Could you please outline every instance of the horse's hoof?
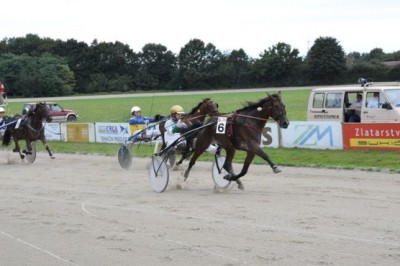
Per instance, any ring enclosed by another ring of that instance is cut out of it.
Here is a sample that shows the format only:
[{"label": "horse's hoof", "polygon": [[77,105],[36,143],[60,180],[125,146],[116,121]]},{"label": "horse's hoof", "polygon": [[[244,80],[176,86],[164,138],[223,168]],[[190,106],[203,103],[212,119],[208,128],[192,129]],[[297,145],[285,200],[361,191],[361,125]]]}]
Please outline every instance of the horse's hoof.
[{"label": "horse's hoof", "polygon": [[25,156],[24,155],[20,155],[21,160],[24,160]]},{"label": "horse's hoof", "polygon": [[11,150],[14,152],[18,152],[18,150],[16,149]]},{"label": "horse's hoof", "polygon": [[55,159],[55,156],[52,156],[49,158],[54,159]]},{"label": "horse's hoof", "polygon": [[244,186],[241,182],[241,184],[238,184],[238,189],[240,190],[244,190]]},{"label": "horse's hoof", "polygon": [[281,171],[281,169],[279,167],[275,166],[273,168],[273,172],[276,173],[280,173]]},{"label": "horse's hoof", "polygon": [[188,177],[189,175],[189,173],[190,172],[186,171],[183,173],[184,179],[185,182]]}]

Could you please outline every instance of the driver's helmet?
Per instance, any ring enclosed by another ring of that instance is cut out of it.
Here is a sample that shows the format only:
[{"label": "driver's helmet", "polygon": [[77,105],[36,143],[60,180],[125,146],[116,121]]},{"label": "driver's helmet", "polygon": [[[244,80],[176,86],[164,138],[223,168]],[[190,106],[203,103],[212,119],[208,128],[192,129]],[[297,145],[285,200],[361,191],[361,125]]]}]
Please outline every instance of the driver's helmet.
[{"label": "driver's helmet", "polygon": [[2,107],[0,107],[0,113],[4,113],[5,111],[6,110]]},{"label": "driver's helmet", "polygon": [[183,114],[185,113],[183,107],[179,105],[175,105],[171,107],[170,112],[172,114],[178,113],[179,114]]},{"label": "driver's helmet", "polygon": [[138,111],[142,111],[141,110],[139,106],[133,106],[131,109],[131,113]]},{"label": "driver's helmet", "polygon": [[28,114],[29,110],[28,108],[24,108],[22,112],[23,116],[24,115]]}]

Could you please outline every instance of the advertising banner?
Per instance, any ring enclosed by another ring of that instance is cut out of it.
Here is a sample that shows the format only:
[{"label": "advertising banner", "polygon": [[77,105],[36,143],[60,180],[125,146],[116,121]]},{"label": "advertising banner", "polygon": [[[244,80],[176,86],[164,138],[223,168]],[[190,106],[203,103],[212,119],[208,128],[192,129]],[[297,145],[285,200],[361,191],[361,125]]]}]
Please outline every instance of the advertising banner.
[{"label": "advertising banner", "polygon": [[45,126],[45,134],[46,140],[53,140],[60,141],[64,139],[62,137],[60,123],[46,123]]},{"label": "advertising banner", "polygon": [[279,138],[279,129],[277,124],[275,123],[267,123],[263,129],[262,132],[261,138],[261,142],[260,147],[267,147],[278,148],[280,143]]},{"label": "advertising banner", "polygon": [[93,123],[62,123],[61,125],[61,129],[62,133],[65,137],[66,142],[67,141],[76,142],[95,142],[95,138],[94,125]]},{"label": "advertising banner", "polygon": [[293,148],[295,147],[299,148],[318,149],[343,149],[342,126],[340,122],[331,122],[315,121],[301,122],[295,121],[290,123],[289,127],[286,129],[281,129],[283,147],[289,148]]},{"label": "advertising banner", "polygon": [[375,149],[396,150],[400,150],[400,123],[348,123],[343,125],[343,133],[344,149]]},{"label": "advertising banner", "polygon": [[131,135],[129,128],[129,124],[127,123],[96,123],[95,126],[96,142],[107,143],[120,143],[126,141]]}]

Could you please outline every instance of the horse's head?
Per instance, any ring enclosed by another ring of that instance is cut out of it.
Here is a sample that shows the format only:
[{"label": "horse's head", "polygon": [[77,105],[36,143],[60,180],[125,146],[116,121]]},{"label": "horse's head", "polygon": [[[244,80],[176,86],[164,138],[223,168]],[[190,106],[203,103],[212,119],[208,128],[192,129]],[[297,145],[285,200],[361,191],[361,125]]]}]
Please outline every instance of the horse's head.
[{"label": "horse's head", "polygon": [[289,125],[289,121],[287,118],[285,106],[282,101],[281,98],[281,93],[279,90],[278,94],[274,94],[270,95],[268,94],[266,103],[268,103],[268,107],[267,105],[265,109],[269,111],[269,116],[273,118],[274,120],[278,122],[279,126],[282,128],[287,128]]},{"label": "horse's head", "polygon": [[199,104],[197,112],[201,115],[207,115],[211,116],[218,115],[220,114],[218,110],[218,104],[213,101],[209,98],[206,98],[200,103]]},{"label": "horse's head", "polygon": [[44,119],[46,122],[50,122],[52,121],[52,117],[49,115],[49,111],[46,105],[46,103],[40,102],[38,103],[37,103],[35,108],[33,111],[33,117],[35,117],[39,120],[43,121]]}]

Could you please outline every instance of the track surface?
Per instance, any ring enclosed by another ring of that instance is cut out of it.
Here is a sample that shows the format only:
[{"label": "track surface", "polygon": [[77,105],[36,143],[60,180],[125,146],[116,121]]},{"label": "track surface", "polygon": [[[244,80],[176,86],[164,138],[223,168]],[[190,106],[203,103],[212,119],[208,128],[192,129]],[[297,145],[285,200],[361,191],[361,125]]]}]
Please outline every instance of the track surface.
[{"label": "track surface", "polygon": [[[58,154],[53,161],[44,153],[38,153],[34,164],[23,163],[12,152],[1,150],[0,155],[0,265],[400,265],[400,174],[356,171],[282,167],[282,174],[273,174],[270,168],[264,165],[252,165],[243,180],[246,190],[240,191],[234,186],[223,192],[214,191],[211,176],[211,162],[200,162],[195,165],[187,182],[180,182],[181,171],[170,171],[170,184],[164,193],[152,193],[149,183],[147,166],[151,160],[135,158],[130,171],[120,168],[116,157]],[[183,184],[183,189],[177,189],[177,184]]]}]

